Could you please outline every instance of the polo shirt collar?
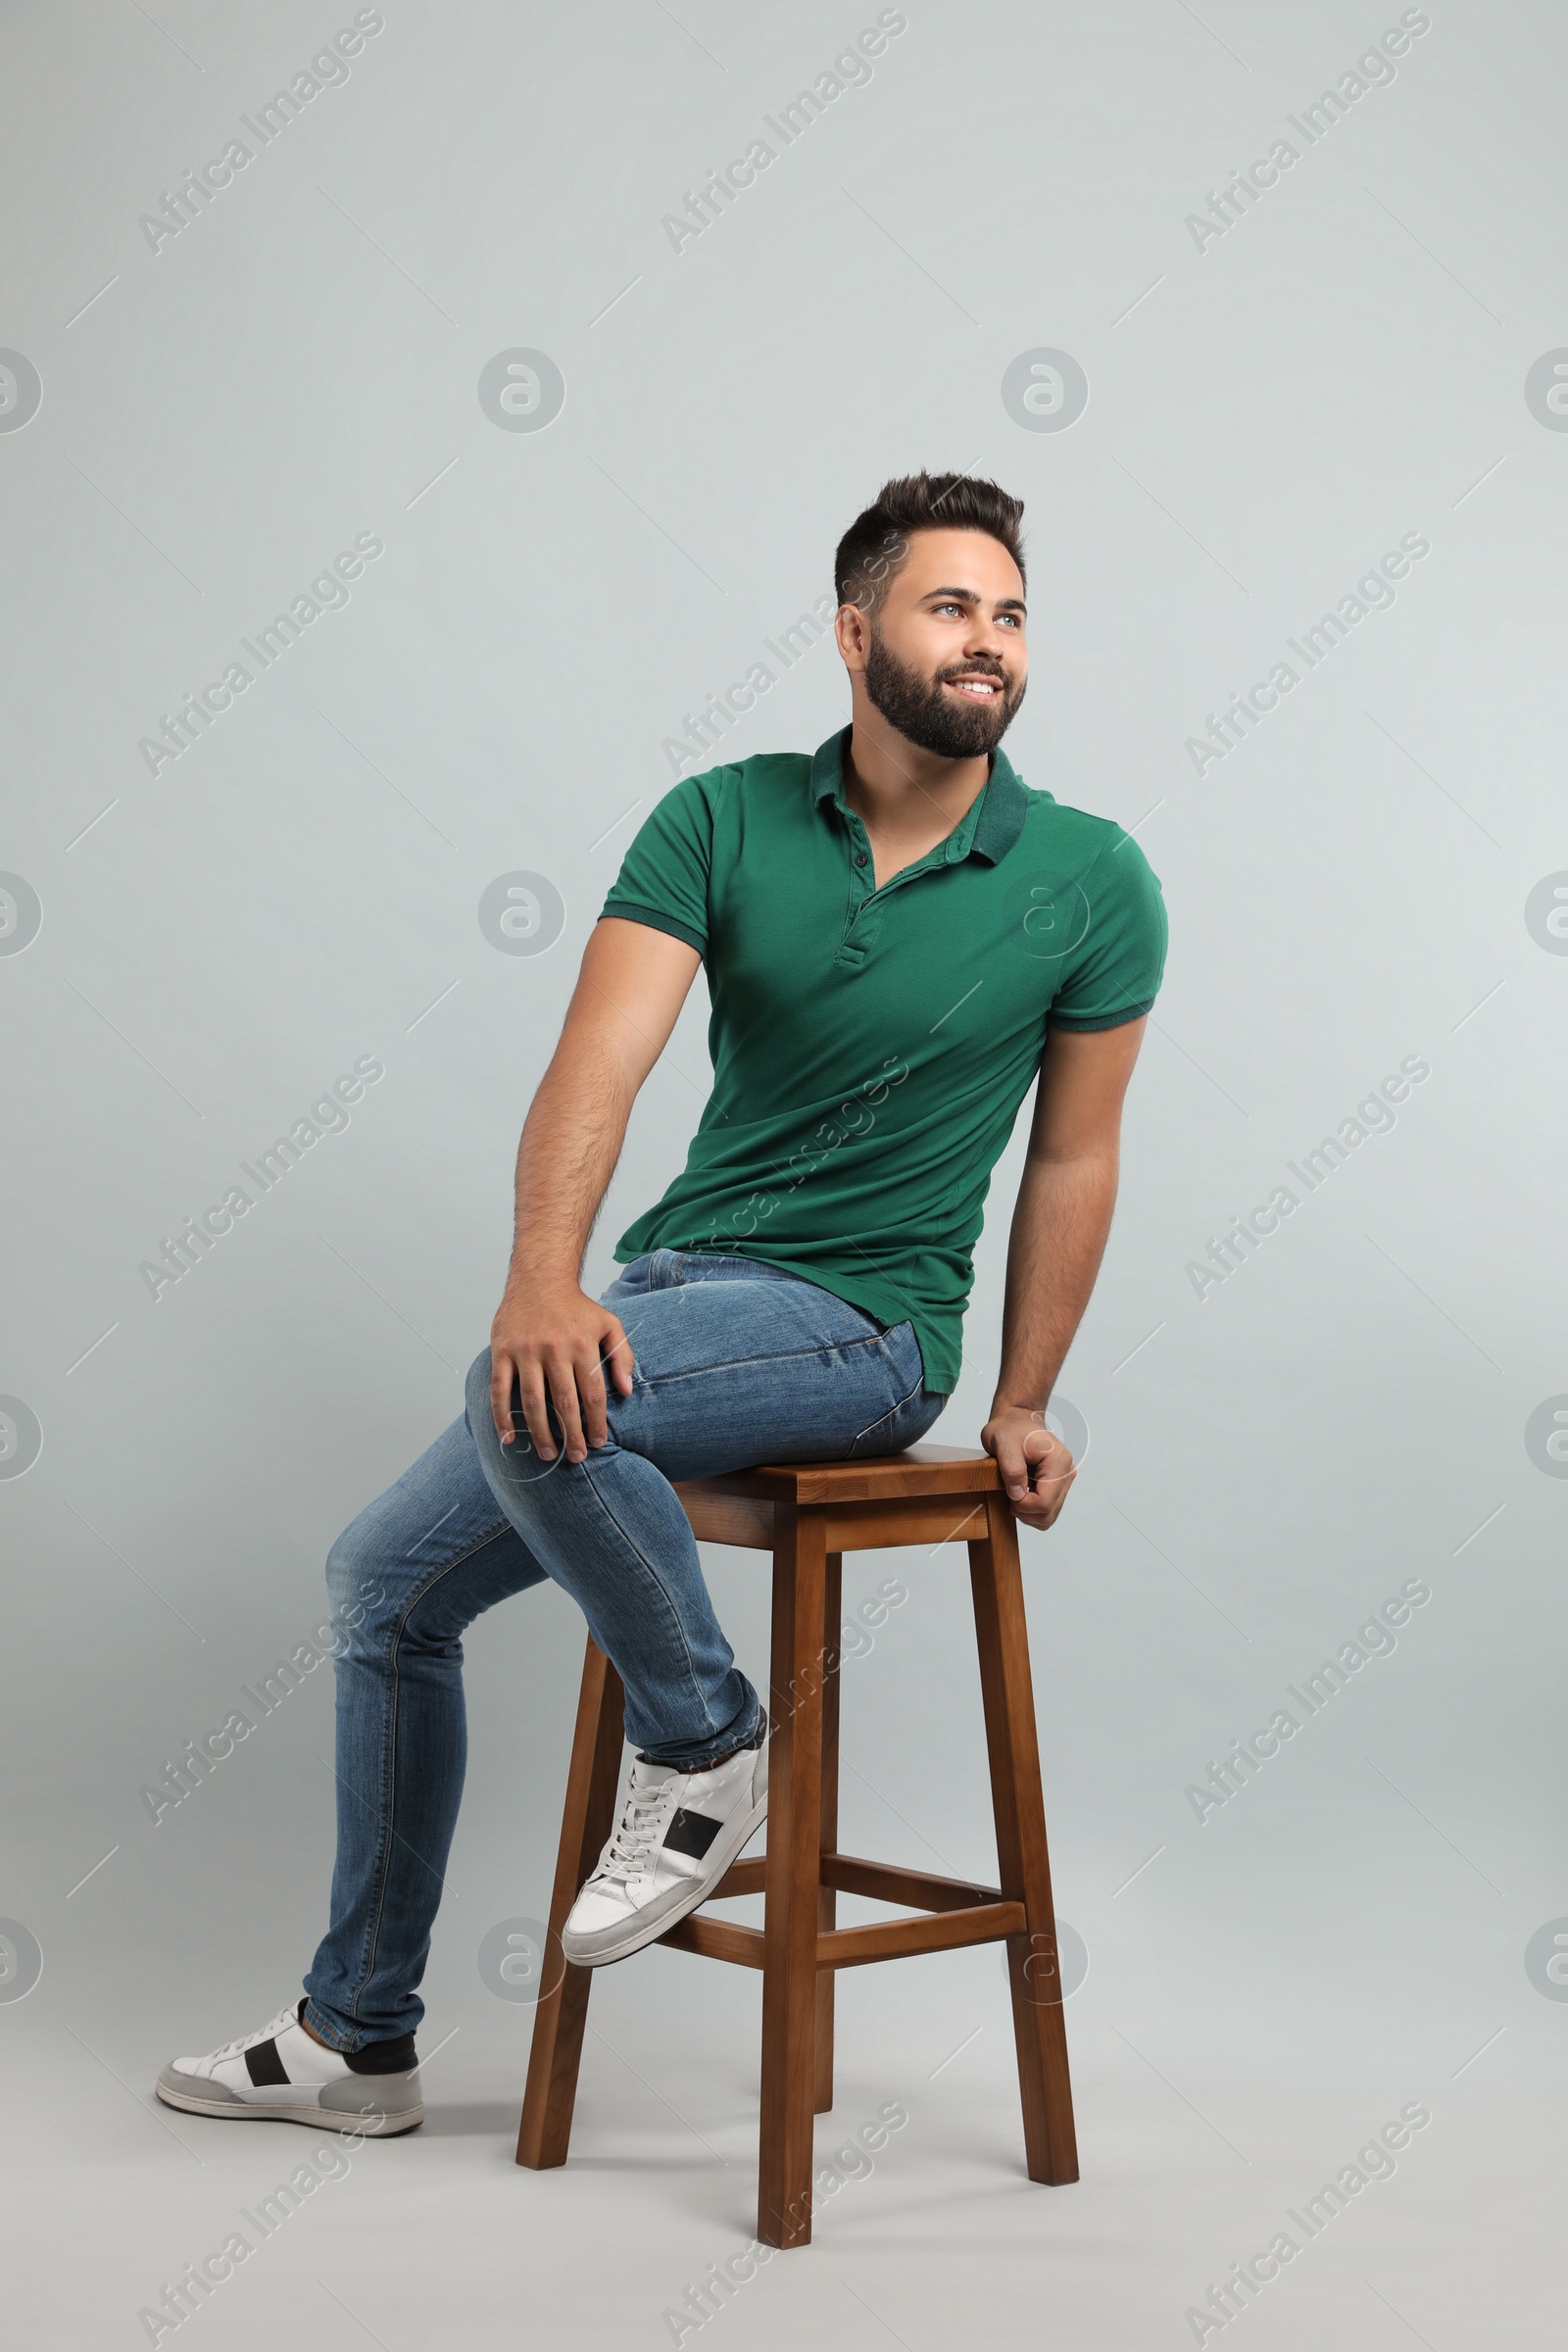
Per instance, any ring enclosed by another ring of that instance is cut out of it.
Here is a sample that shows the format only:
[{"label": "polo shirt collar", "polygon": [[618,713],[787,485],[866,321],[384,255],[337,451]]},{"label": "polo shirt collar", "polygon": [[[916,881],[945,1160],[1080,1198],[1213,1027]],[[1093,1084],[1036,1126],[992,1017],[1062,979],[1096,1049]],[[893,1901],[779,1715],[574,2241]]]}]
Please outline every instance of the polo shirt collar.
[{"label": "polo shirt collar", "polygon": [[[977,804],[968,855],[978,856],[993,865],[1001,863],[1022,832],[1028,806],[1027,792],[1000,746],[991,756],[991,773]],[[843,808],[843,760],[852,730],[847,726],[824,742],[813,756],[810,772],[813,801],[818,805],[830,799]]]}]

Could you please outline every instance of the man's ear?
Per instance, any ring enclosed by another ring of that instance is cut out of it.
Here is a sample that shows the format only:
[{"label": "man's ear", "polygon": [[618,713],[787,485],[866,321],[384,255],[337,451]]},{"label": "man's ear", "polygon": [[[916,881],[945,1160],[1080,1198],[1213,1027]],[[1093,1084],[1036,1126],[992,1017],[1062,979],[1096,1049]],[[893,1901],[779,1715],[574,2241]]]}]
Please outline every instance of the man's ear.
[{"label": "man's ear", "polygon": [[870,626],[869,615],[860,608],[852,604],[840,605],[835,616],[834,627],[839,650],[847,667],[853,672],[864,670],[869,645]]}]

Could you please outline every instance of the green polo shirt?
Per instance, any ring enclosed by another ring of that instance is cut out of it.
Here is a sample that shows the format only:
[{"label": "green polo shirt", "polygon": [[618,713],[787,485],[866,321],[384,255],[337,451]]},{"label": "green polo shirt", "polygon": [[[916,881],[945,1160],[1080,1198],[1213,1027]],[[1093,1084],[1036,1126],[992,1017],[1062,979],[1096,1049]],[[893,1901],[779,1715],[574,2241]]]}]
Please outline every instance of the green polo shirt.
[{"label": "green polo shirt", "polygon": [[662,798],[632,843],[603,912],[677,936],[702,954],[710,990],[713,1086],[683,1172],[616,1245],[622,1263],[659,1248],[746,1255],[802,1276],[888,1325],[912,1319],[930,1391],[950,1394],[959,1375],[961,1323],[990,1177],[1039,1065],[1049,1025],[1084,1032],[1117,1026],[1148,1011],[1160,984],[1167,932],[1160,886],[1133,838],[1108,820],[1058,805],[1050,793],[1025,786],[999,749],[982,794],[949,839],[876,889],[869,840],[842,793],[847,728],[814,755],[763,755],[682,780]]}]

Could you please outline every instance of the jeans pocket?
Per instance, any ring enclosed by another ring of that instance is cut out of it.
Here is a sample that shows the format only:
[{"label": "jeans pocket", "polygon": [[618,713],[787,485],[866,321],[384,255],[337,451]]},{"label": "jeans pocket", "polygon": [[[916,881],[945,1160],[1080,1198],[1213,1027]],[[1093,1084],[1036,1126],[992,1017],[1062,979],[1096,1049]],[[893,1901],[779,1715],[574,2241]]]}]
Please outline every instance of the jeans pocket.
[{"label": "jeans pocket", "polygon": [[906,1322],[887,1331],[883,1337],[896,1395],[891,1406],[857,1436],[845,1458],[862,1458],[899,1451],[923,1436],[944,1409],[947,1398],[925,1391],[923,1363],[912,1324]]}]

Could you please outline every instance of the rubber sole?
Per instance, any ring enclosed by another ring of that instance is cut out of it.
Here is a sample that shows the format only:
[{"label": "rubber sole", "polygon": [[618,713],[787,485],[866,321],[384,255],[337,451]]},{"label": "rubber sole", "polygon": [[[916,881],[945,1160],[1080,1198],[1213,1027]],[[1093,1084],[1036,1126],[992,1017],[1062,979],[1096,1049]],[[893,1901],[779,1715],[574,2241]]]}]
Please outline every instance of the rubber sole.
[{"label": "rubber sole", "polygon": [[720,1858],[680,1903],[652,1922],[632,1925],[613,1946],[580,1956],[565,1953],[572,1965],[585,1968],[606,1966],[630,1956],[666,1933],[710,1897],[715,1885],[767,1815],[766,1791],[723,1841]]},{"label": "rubber sole", "polygon": [[192,2093],[172,2090],[161,2082],[155,2087],[159,2101],[178,2111],[221,2120],[288,2122],[311,2130],[372,2136],[395,2136],[419,2126],[423,2120],[423,2107],[386,2116],[373,2110],[360,2115],[352,2111],[279,2106],[229,2100],[220,2102]]}]

